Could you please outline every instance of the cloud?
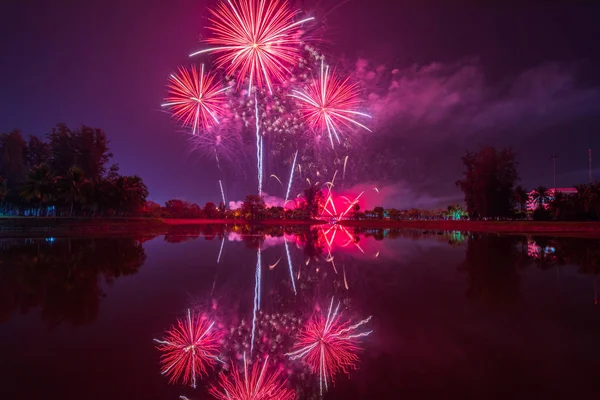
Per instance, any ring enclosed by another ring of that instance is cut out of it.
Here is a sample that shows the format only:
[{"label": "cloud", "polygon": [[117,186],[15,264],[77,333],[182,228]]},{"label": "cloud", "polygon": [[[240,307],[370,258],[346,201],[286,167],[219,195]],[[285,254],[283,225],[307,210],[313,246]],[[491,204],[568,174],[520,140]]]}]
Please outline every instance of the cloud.
[{"label": "cloud", "polygon": [[527,128],[531,131],[587,115],[600,110],[600,87],[579,87],[576,77],[577,70],[574,66],[558,63],[546,63],[521,72],[511,79],[505,79],[500,82],[491,82],[486,76],[480,63],[474,59],[448,64],[436,62],[425,65],[415,65],[402,69],[390,69],[380,65],[373,65],[362,59],[356,62],[355,73],[358,79],[365,84],[367,92],[366,106],[371,110],[376,130],[383,130],[391,125],[408,134],[414,128],[424,129],[441,136],[462,134],[467,136],[484,131],[495,132],[506,129]]}]

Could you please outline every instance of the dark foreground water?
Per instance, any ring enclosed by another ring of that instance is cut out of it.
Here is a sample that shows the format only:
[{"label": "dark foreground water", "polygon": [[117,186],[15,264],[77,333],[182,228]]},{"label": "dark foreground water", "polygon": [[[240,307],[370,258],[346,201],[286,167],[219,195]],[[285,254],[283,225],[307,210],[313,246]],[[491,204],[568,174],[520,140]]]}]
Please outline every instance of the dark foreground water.
[{"label": "dark foreground water", "polygon": [[[430,399],[595,398],[600,392],[600,311],[597,276],[600,272],[600,240],[588,239],[485,235],[444,232],[368,231],[360,233],[331,226],[324,230],[237,229],[226,232],[217,227],[206,227],[192,232],[178,231],[165,236],[98,239],[0,239],[0,399],[173,399],[209,399],[209,385],[225,394],[219,382],[239,376],[237,387],[244,389],[244,354],[248,364],[249,384],[260,379],[259,390],[267,390],[270,382],[281,392],[302,399],[325,399]],[[172,353],[160,353],[156,339],[169,341],[169,330],[176,335],[178,320],[182,328],[178,338],[171,338]],[[172,357],[161,363],[161,354]]]}]

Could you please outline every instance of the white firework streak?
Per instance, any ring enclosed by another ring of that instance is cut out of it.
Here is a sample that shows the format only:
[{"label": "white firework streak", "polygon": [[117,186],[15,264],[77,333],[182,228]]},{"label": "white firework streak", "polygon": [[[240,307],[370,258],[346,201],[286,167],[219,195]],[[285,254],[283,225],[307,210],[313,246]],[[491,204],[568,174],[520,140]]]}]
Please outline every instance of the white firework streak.
[{"label": "white firework streak", "polygon": [[260,247],[257,252],[257,260],[255,276],[255,292],[254,296],[253,317],[251,339],[251,355],[253,350],[255,336],[255,332],[257,319],[257,311],[260,310],[260,304],[261,282],[261,252]]},{"label": "white firework streak", "polygon": [[[297,360],[303,358],[310,352],[319,346],[320,350],[320,359],[319,374],[320,388],[321,396],[323,393],[323,385],[327,391],[328,389],[328,381],[327,370],[325,364],[325,344],[322,339],[295,351],[283,355],[290,356],[290,360]],[[358,328],[367,323],[373,318],[370,315],[369,317],[351,326],[331,335],[331,337],[334,337],[338,340],[350,340],[365,337],[372,333],[373,331],[354,333]],[[332,313],[334,298],[332,298],[330,304],[325,325],[321,337],[322,338],[329,334],[329,332],[337,319],[342,314],[339,314],[340,302],[337,305],[332,315]]]},{"label": "white firework streak", "polygon": [[294,293],[295,295],[297,294],[294,277],[293,274],[293,268],[290,254],[289,247],[287,241],[284,237],[285,251],[286,249],[286,251],[290,276]]},{"label": "white firework streak", "polygon": [[225,236],[223,236],[221,244],[220,249],[217,260],[217,264],[219,264],[223,249],[225,240]]},{"label": "white firework streak", "polygon": [[298,150],[297,150],[294,157],[292,166],[289,180],[285,198],[284,205],[287,203],[289,196],[293,179],[294,173],[298,152]]},{"label": "white firework streak", "polygon": [[262,167],[262,160],[263,156],[262,151],[262,137],[260,134],[259,121],[258,104],[256,94],[255,97],[255,120],[256,136],[257,154],[258,188],[258,192],[259,196],[262,196],[262,176],[263,172]]},{"label": "white firework streak", "polygon": [[223,181],[219,180],[220,189],[222,197],[223,202],[223,206],[226,207],[226,204],[224,192],[222,182]]}]

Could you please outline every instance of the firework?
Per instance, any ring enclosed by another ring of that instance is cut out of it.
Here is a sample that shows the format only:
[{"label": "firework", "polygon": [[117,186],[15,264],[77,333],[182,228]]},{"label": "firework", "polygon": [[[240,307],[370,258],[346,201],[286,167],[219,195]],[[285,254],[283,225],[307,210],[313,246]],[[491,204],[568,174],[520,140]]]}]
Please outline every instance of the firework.
[{"label": "firework", "polygon": [[289,197],[289,195],[291,188],[294,172],[296,165],[296,163],[298,152],[297,150],[294,156],[294,157],[290,174],[290,179],[289,177],[288,185],[285,198],[284,207],[287,202]]},{"label": "firework", "polygon": [[287,258],[290,275],[293,290],[295,295],[297,294],[294,278],[293,273],[293,268],[290,253],[288,244],[287,239],[286,241],[284,237],[284,242]]},{"label": "firework", "polygon": [[261,251],[259,246],[257,253],[257,260],[255,276],[255,288],[253,308],[253,319],[252,323],[251,344],[251,355],[254,347],[255,335],[257,319],[257,311],[260,310],[261,283]]},{"label": "firework", "polygon": [[219,386],[211,385],[209,392],[213,397],[219,400],[292,400],[297,397],[294,391],[285,387],[286,380],[280,378],[281,374],[281,370],[271,371],[267,371],[268,355],[265,359],[261,368],[257,362],[248,372],[248,364],[244,353],[244,366],[243,377],[235,365],[232,366],[231,377],[221,374],[220,377]]},{"label": "firework", "polygon": [[223,205],[224,207],[226,204],[225,197],[223,187],[222,182],[223,181],[219,180],[220,189],[222,197]]},{"label": "firework", "polygon": [[249,94],[254,84],[259,88],[265,86],[272,92],[272,83],[276,81],[283,82],[292,65],[296,62],[300,54],[301,34],[300,25],[314,18],[306,18],[295,22],[300,11],[290,9],[288,1],[276,0],[228,0],[227,3],[221,0],[216,9],[212,9],[209,30],[213,33],[213,37],[206,39],[207,44],[216,46],[190,54],[193,56],[204,53],[218,54],[217,63],[219,67],[225,66],[228,75],[237,75],[238,85],[247,78],[249,79]]},{"label": "firework", "polygon": [[352,325],[348,322],[340,322],[341,316],[339,312],[340,302],[332,313],[334,300],[332,298],[326,319],[320,312],[311,320],[301,332],[292,352],[287,354],[291,360],[303,359],[313,373],[319,373],[320,390],[322,395],[324,387],[327,391],[329,381],[333,381],[336,374],[341,371],[347,373],[352,369],[356,368],[358,346],[358,339],[368,335],[373,331],[363,332],[356,332],[359,327],[370,321],[371,317]]},{"label": "firework", "polygon": [[215,80],[215,76],[209,73],[205,73],[203,64],[200,69],[194,66],[187,68],[180,67],[178,73],[170,76],[168,85],[169,91],[169,95],[161,106],[170,108],[174,118],[181,122],[185,126],[191,127],[194,135],[201,129],[207,130],[213,126],[219,123],[218,117],[224,113],[223,103],[224,99],[223,93],[229,87],[223,87]]},{"label": "firework", "polygon": [[162,352],[161,359],[162,374],[168,376],[171,383],[180,381],[185,385],[189,384],[196,388],[196,377],[204,375],[208,372],[208,368],[221,361],[218,357],[221,334],[218,330],[213,329],[214,324],[200,315],[194,317],[189,309],[186,319],[178,319],[177,324],[167,331],[166,336],[163,340],[154,339],[158,344],[157,348]]},{"label": "firework", "polygon": [[333,149],[335,140],[340,143],[339,135],[342,128],[360,127],[370,132],[370,129],[355,119],[357,117],[365,117],[370,118],[370,116],[356,110],[360,102],[358,85],[350,82],[349,77],[341,78],[335,72],[331,73],[328,66],[322,61],[318,78],[313,80],[304,91],[298,90],[293,90],[290,96],[298,99],[299,107],[307,122],[316,133],[327,132]]}]

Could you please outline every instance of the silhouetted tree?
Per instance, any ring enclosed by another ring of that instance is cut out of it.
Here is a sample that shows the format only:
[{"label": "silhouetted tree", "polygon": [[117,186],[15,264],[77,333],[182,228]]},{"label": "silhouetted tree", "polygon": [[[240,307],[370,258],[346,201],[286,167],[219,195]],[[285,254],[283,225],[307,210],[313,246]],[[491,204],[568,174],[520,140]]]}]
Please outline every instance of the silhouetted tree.
[{"label": "silhouetted tree", "polygon": [[478,153],[468,152],[462,159],[465,168],[464,179],[456,182],[457,186],[463,191],[468,212],[471,216],[486,217],[507,217],[512,215],[513,211],[514,184],[519,179],[515,154],[510,148],[499,150],[492,147],[483,147]]}]

